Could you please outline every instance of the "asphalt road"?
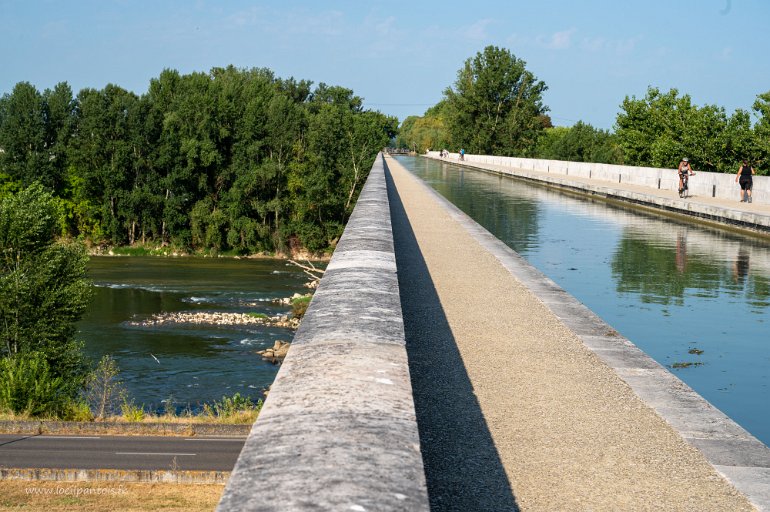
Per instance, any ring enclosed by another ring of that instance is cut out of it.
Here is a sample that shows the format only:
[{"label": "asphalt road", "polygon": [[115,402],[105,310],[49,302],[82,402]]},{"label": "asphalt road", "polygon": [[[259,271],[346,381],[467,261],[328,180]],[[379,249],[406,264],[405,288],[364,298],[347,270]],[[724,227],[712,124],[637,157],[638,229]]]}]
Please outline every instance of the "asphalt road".
[{"label": "asphalt road", "polygon": [[245,437],[190,437],[98,436],[12,435],[0,435],[0,467],[13,468],[101,469],[146,470],[162,470],[166,469],[185,470],[231,471],[245,441]]}]

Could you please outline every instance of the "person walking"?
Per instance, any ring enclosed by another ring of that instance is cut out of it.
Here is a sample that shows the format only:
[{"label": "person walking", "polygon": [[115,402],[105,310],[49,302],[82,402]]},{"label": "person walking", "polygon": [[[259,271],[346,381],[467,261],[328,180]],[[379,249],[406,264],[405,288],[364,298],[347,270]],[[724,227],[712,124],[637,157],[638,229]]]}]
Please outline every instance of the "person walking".
[{"label": "person walking", "polygon": [[756,174],[754,168],[749,164],[747,160],[743,160],[742,164],[739,169],[734,182],[739,183],[741,188],[740,193],[740,202],[752,202],[751,191],[753,183],[752,175]]}]

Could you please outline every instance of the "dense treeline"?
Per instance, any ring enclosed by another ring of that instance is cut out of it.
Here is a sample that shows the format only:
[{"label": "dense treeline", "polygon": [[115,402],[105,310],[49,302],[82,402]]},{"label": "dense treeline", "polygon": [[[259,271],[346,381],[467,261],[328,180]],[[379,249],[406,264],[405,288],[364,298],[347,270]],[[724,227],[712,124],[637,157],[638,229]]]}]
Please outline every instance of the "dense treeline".
[{"label": "dense treeline", "polygon": [[724,108],[713,105],[696,106],[688,95],[680,95],[676,88],[664,93],[651,87],[644,98],[626,97],[617,116],[614,131],[597,129],[581,121],[570,127],[552,127],[541,97],[547,86],[526,70],[526,64],[507,50],[489,46],[467,61],[459,71],[453,88],[446,89],[442,100],[421,117],[413,116],[405,118],[396,141],[399,146],[423,152],[429,148],[488,154],[674,168],[683,156],[689,157],[695,168],[704,171],[735,172],[742,159],[749,159],[761,172],[770,168],[770,92],[758,96],[751,111],[739,109],[729,116]]},{"label": "dense treeline", "polygon": [[688,94],[680,96],[676,88],[664,93],[656,88],[649,88],[644,99],[626,97],[616,119],[615,134],[623,155],[623,160],[626,164],[659,167],[675,167],[683,156],[688,156],[696,169],[719,172],[736,172],[741,160],[748,159],[755,166],[766,170],[770,161],[770,93],[759,95],[753,106],[757,123],[752,123],[752,114],[741,108],[729,116],[723,107],[713,105],[695,106]]},{"label": "dense treeline", "polygon": [[362,109],[362,100],[349,89],[321,84],[313,88],[311,82],[277,78],[268,69],[213,68],[210,73],[183,74],[165,69],[141,96],[111,84],[100,90],[83,88],[75,97],[66,82],[42,93],[24,81],[0,99],[0,194],[16,191],[37,181],[57,198],[66,215],[60,232],[96,243],[122,245],[140,242],[182,248],[248,253],[305,249],[318,252],[336,243],[378,150],[387,145],[397,129],[397,119]]}]

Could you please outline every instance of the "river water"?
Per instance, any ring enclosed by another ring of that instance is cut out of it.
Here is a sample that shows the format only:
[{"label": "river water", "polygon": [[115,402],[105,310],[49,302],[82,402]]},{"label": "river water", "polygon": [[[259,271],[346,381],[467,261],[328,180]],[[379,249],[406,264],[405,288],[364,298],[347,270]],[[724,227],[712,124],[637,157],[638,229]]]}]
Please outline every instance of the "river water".
[{"label": "river water", "polygon": [[398,157],[400,162],[646,352],[766,444],[770,444],[770,247],[767,241],[588,199],[581,199],[539,186],[426,158]]},{"label": "river water", "polygon": [[95,287],[94,300],[80,324],[78,338],[84,340],[86,353],[97,362],[105,354],[112,355],[121,370],[121,377],[130,397],[148,410],[163,410],[170,399],[177,411],[188,407],[196,412],[204,404],[238,392],[258,399],[273,381],[279,367],[262,360],[256,351],[273,345],[276,340],[291,341],[293,334],[289,329],[253,325],[241,327],[167,325],[146,327],[132,325],[156,314],[186,311],[222,312],[252,312],[270,315],[287,314],[290,308],[270,303],[273,298],[290,297],[295,293],[306,293],[304,275],[295,267],[281,260],[261,259],[132,257],[92,257],[89,264],[89,276]]}]

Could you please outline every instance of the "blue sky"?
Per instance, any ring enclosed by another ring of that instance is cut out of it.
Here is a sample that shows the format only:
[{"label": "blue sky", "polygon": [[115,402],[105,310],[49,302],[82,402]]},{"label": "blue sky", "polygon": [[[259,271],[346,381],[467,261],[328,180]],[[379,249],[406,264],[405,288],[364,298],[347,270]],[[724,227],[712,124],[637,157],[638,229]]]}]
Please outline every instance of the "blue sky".
[{"label": "blue sky", "polygon": [[18,81],[28,81],[42,90],[65,80],[76,90],[114,83],[138,93],[146,92],[150,80],[167,67],[183,72],[206,71],[217,66],[266,67],[283,76],[349,87],[365,99],[366,106],[403,119],[408,115],[420,114],[441,99],[443,90],[453,83],[463,61],[490,44],[508,48],[550,87],[544,98],[556,125],[569,125],[579,120],[610,129],[625,95],[643,96],[650,85],[690,94],[696,104],[717,104],[731,112],[737,108],[750,109],[757,95],[770,90],[770,3],[765,0],[528,1],[381,1],[109,0],[0,0],[0,94],[9,93]]}]

